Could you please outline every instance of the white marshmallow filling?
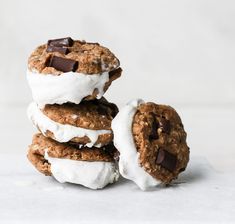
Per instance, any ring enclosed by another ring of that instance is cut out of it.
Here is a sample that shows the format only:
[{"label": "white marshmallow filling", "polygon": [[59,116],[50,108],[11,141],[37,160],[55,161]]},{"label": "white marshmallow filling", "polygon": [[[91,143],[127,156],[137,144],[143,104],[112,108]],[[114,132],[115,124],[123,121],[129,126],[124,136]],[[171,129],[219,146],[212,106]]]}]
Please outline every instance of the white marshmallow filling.
[{"label": "white marshmallow filling", "polygon": [[132,125],[134,116],[137,110],[137,107],[145,101],[140,100],[134,100],[130,102],[123,108],[119,112],[112,122],[112,128],[114,135],[114,144],[117,149],[120,153],[119,162],[119,168],[120,174],[124,177],[133,181],[143,190],[147,190],[147,189],[158,185],[162,182],[160,180],[156,180],[141,167],[139,163],[139,154],[137,151],[134,141],[132,131]]},{"label": "white marshmallow filling", "polygon": [[119,177],[119,173],[115,163],[111,162],[93,161],[94,162],[82,161],[72,160],[68,159],[56,158],[49,157],[47,153],[45,153],[45,157],[51,165],[51,172],[54,178],[61,183],[65,183],[66,182],[70,183],[79,184],[92,189],[100,189],[111,183],[113,183],[117,181]]},{"label": "white marshmallow filling", "polygon": [[109,72],[105,72],[100,74],[95,74],[89,75],[81,73],[71,72],[62,73],[61,75],[41,74],[37,71],[30,71],[28,68],[27,73],[27,79],[32,92],[33,99],[41,108],[48,104],[62,104],[67,102],[71,102],[77,104],[81,102],[84,97],[91,95],[96,89],[98,92],[97,99],[99,99],[103,96],[104,92],[104,88],[105,84],[109,81]]}]

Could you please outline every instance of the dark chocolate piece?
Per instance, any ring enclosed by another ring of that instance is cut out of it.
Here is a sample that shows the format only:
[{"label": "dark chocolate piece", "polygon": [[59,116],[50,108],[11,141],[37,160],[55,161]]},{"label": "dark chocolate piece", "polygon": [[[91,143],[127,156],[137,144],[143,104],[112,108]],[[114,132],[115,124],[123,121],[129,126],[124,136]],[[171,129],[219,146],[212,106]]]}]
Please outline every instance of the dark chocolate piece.
[{"label": "dark chocolate piece", "polygon": [[122,72],[122,69],[120,67],[116,69],[109,72],[109,77],[110,79],[118,73]]},{"label": "dark chocolate piece", "polygon": [[104,115],[107,116],[108,114],[107,108],[103,105],[100,104],[97,109],[97,111],[100,115]]},{"label": "dark chocolate piece", "polygon": [[155,140],[159,138],[157,130],[159,126],[159,125],[154,114],[152,115],[153,119],[151,126],[151,131],[149,136],[149,140]]},{"label": "dark chocolate piece", "polygon": [[103,151],[105,154],[109,154],[111,157],[112,158],[116,161],[120,160],[119,159],[119,156],[120,154],[117,150],[113,144],[114,143],[111,143],[102,147]]},{"label": "dark chocolate piece", "polygon": [[73,40],[71,37],[68,37],[64,38],[56,39],[48,40],[48,45],[53,46],[59,47],[63,46],[68,47],[72,46],[74,41]]},{"label": "dark chocolate piece", "polygon": [[177,161],[177,157],[174,155],[163,149],[159,149],[158,152],[156,160],[156,164],[157,164],[163,167],[169,171],[172,172],[175,170]]},{"label": "dark chocolate piece", "polygon": [[[111,115],[113,118],[117,115],[118,111],[118,109],[116,105],[108,102],[106,99],[102,98],[103,99],[99,100],[96,99],[92,101],[93,103],[93,104],[97,105],[97,112],[102,115],[102,114],[104,115],[108,115],[108,111],[107,113],[106,110],[110,109],[111,111]],[[102,107],[107,109],[105,109],[105,113],[98,108],[100,108],[100,104],[102,104]],[[106,108],[107,106],[109,108]]]},{"label": "dark chocolate piece", "polygon": [[113,118],[117,115],[118,111],[118,109],[116,105],[114,104],[110,104],[107,106],[109,106],[112,112],[111,113],[112,118]]},{"label": "dark chocolate piece", "polygon": [[162,127],[162,131],[165,133],[169,134],[171,129],[170,121],[164,118],[161,118],[159,122],[159,125],[161,129]]},{"label": "dark chocolate piece", "polygon": [[49,52],[58,52],[64,54],[68,54],[69,53],[69,49],[66,47],[60,47],[48,45],[46,51]]},{"label": "dark chocolate piece", "polygon": [[86,44],[98,45],[99,47],[99,43],[95,42],[86,42]]},{"label": "dark chocolate piece", "polygon": [[61,57],[53,56],[50,61],[49,66],[49,67],[53,67],[58,70],[64,72],[68,72],[72,71],[75,72],[77,70],[78,66],[78,61],[77,61],[70,59],[63,58]]}]

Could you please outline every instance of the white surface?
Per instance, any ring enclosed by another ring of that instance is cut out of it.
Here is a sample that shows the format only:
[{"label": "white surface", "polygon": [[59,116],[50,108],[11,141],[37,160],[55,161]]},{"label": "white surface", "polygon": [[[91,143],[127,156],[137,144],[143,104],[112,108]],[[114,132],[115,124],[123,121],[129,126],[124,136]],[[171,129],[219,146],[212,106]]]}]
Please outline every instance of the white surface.
[{"label": "white surface", "polygon": [[61,74],[62,75],[56,76],[51,74],[43,75],[37,72],[38,71],[33,71],[27,70],[27,80],[32,92],[33,100],[42,108],[47,104],[61,104],[65,103],[70,102],[77,104],[79,104],[83,98],[92,95],[93,91],[96,90],[98,91],[97,98],[99,99],[103,96],[105,83],[109,81],[109,73],[105,72],[100,74],[87,75],[82,73],[69,72]]},{"label": "white surface", "polygon": [[[35,131],[26,117],[26,104],[24,107],[10,106],[6,108],[0,107],[1,140],[0,145],[0,220],[4,220],[4,224],[14,219],[15,223],[19,223],[18,219],[27,220],[22,223],[42,222],[40,223],[64,223],[60,220],[74,220],[88,223],[92,218],[97,219],[93,214],[99,213],[99,222],[106,220],[102,223],[117,222],[121,220],[129,223],[134,219],[133,223],[145,223],[150,222],[152,218],[157,216],[157,220],[175,218],[174,223],[188,223],[193,220],[199,223],[218,222],[223,223],[235,222],[234,197],[235,148],[234,144],[235,122],[234,116],[235,108],[231,107],[224,108],[216,107],[209,108],[199,107],[175,107],[182,117],[185,128],[188,133],[188,143],[191,149],[191,157],[200,155],[207,158],[213,165],[216,170],[224,171],[225,173],[206,172],[203,165],[195,165],[193,169],[188,170],[187,184],[176,188],[171,188],[154,192],[141,192],[135,184],[127,181],[120,185],[119,183],[102,191],[93,191],[77,186],[66,185],[62,188],[57,182],[36,172],[26,158],[26,150],[32,139],[32,135]],[[172,215],[164,213],[167,209],[174,210]],[[175,197],[171,202],[165,200],[169,196]],[[187,213],[187,207],[192,209]],[[161,207],[157,204],[160,199]],[[193,165],[193,158],[189,164]],[[145,211],[145,216],[141,213],[141,211]]]},{"label": "white surface", "polygon": [[48,117],[40,110],[35,102],[32,102],[29,106],[27,110],[27,113],[29,118],[33,123],[45,136],[47,131],[49,131],[53,133],[54,137],[55,140],[61,142],[67,142],[76,137],[82,137],[86,136],[89,138],[90,142],[86,144],[87,147],[91,147],[95,145],[95,146],[100,148],[101,144],[95,144],[98,139],[99,135],[108,134],[112,132],[109,130],[94,130],[82,128],[66,124],[61,124],[52,120]]},{"label": "white surface", "polygon": [[[65,184],[61,185],[54,180],[39,174],[26,159],[27,146],[31,141],[32,135],[35,131],[26,116],[26,105],[22,107],[16,107],[0,108],[1,139],[0,144],[0,217],[1,223],[19,223],[19,218],[24,223],[69,223],[77,223],[91,223],[92,218],[103,223],[119,222],[126,223],[150,223],[153,218],[155,223],[163,219],[173,223],[189,223],[193,221],[197,223],[222,223],[235,223],[234,210],[235,206],[234,189],[235,155],[234,144],[235,122],[234,116],[235,108],[214,108],[186,107],[176,108],[183,119],[185,128],[188,132],[188,143],[191,149],[191,158],[189,169],[182,176],[180,180],[188,182],[178,187],[164,189],[160,191],[148,192],[143,192],[133,183],[126,180],[122,180],[116,184],[101,191],[93,191],[77,186]],[[199,155],[205,157],[212,163],[216,172],[212,170],[202,161],[195,158]],[[165,214],[169,209],[173,212]],[[174,199],[168,202],[170,196]]]},{"label": "white surface", "polygon": [[140,104],[144,103],[144,101],[140,99],[136,99],[129,102],[129,103],[119,110],[119,112],[112,122],[112,129],[114,134],[114,138],[113,140],[115,147],[119,150],[120,154],[119,159],[119,170],[121,175],[127,179],[134,181],[142,190],[146,190],[152,187],[159,185],[161,181],[155,179],[142,168],[139,163],[139,153],[138,153],[133,139],[132,128],[133,118],[136,112],[137,108]]},{"label": "white surface", "polygon": [[87,189],[79,186],[67,184],[60,184],[50,177],[46,177],[38,173],[26,160],[25,156],[3,155],[0,158],[0,177],[1,181],[0,190],[0,215],[1,223],[22,223],[26,224],[37,223],[112,223],[191,223],[235,223],[235,178],[234,173],[221,173],[215,172],[203,158],[192,158],[188,169],[175,184],[167,188],[157,188],[153,191],[145,192],[141,191],[134,183],[123,179],[119,182],[104,189],[96,191]]},{"label": "white surface", "polygon": [[[30,144],[32,135],[34,129],[26,117],[26,106],[32,100],[30,90],[27,84],[25,75],[27,57],[34,48],[48,39],[66,36],[90,41],[99,42],[108,47],[119,57],[123,71],[122,78],[114,82],[106,95],[109,100],[122,105],[133,98],[139,97],[161,103],[171,104],[181,115],[188,134],[188,141],[192,155],[200,155],[207,158],[217,170],[222,170],[235,173],[235,147],[234,143],[235,123],[234,115],[235,111],[235,68],[234,63],[235,41],[235,21],[234,12],[235,2],[231,0],[182,0],[176,1],[172,0],[162,1],[157,0],[141,1],[123,0],[118,1],[110,0],[88,1],[80,0],[49,0],[20,0],[0,0],[0,47],[1,51],[0,58],[0,166],[1,179],[0,188],[0,216],[8,220],[22,217],[30,223],[47,218],[50,222],[56,215],[57,220],[70,217],[72,211],[74,215],[82,213],[81,219],[85,217],[92,218],[95,211],[101,211],[101,220],[116,220],[126,217],[127,221],[133,217],[144,223],[148,222],[150,217],[157,215],[161,218],[167,208],[174,207],[177,201],[182,200],[174,222],[180,221],[182,216],[186,214],[181,208],[187,205],[191,206],[193,202],[189,196],[191,192],[178,194],[179,188],[166,190],[167,194],[174,195],[175,200],[170,203],[164,202],[166,194],[140,192],[133,183],[123,185],[126,191],[123,197],[123,191],[114,192],[117,186],[103,191],[94,192],[87,190],[81,192],[77,187],[69,186],[70,191],[64,194],[59,185],[47,178],[36,174],[26,160],[22,160],[18,155],[25,157],[26,146]],[[202,189],[195,201],[193,208],[198,208],[202,211],[192,210],[188,218],[208,222],[214,219],[223,222],[220,217],[227,216],[226,222],[231,216],[231,207],[234,194],[230,187],[235,185],[228,183],[230,177],[226,178],[216,174],[220,190],[223,184],[222,191],[213,187],[212,180]],[[18,188],[12,183],[18,180],[18,185],[27,185],[33,180],[36,184],[36,188]],[[159,198],[163,202],[160,208],[156,202],[154,209],[150,209],[149,204],[142,204],[147,201],[152,202]],[[196,179],[191,185],[197,187],[204,183],[204,179]],[[116,197],[122,202],[121,207],[125,205],[126,210],[117,207]],[[16,157],[9,159],[3,153],[14,153]],[[145,220],[142,215],[140,208],[146,211]],[[47,209],[54,208],[51,214],[47,216]],[[207,220],[202,209],[210,216]],[[32,209],[35,205],[43,209]],[[128,206],[135,201],[135,207]],[[57,185],[51,187],[51,181]],[[134,211],[139,213],[135,218]],[[107,190],[115,194],[107,194]],[[102,203],[108,199],[108,204]],[[84,202],[81,206],[80,199]],[[168,220],[171,215],[167,214]]]},{"label": "white surface", "polygon": [[61,183],[70,183],[79,184],[87,187],[93,189],[99,189],[105,187],[108,183],[113,183],[118,180],[119,174],[116,167],[114,163],[110,162],[103,162],[101,161],[95,162],[79,161],[67,159],[55,158],[50,157],[46,154],[45,158],[48,160],[51,165],[51,172],[55,178],[57,180]]}]

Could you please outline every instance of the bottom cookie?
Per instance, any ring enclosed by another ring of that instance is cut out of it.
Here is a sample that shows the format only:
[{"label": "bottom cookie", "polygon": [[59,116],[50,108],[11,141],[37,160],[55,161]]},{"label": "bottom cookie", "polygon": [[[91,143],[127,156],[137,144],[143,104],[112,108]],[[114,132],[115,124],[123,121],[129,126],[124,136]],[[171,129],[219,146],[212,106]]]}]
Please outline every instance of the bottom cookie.
[{"label": "bottom cookie", "polygon": [[69,183],[79,184],[92,189],[99,189],[104,187],[109,184],[117,181],[119,177],[119,173],[115,163],[114,156],[115,158],[116,150],[113,145],[109,145],[101,148],[92,148],[82,147],[65,143],[59,143],[51,139],[45,137],[41,134],[34,135],[32,143],[29,147],[28,154],[27,156],[29,160],[35,167],[39,171],[45,175],[49,176],[53,176],[56,180],[62,183],[68,182]]}]

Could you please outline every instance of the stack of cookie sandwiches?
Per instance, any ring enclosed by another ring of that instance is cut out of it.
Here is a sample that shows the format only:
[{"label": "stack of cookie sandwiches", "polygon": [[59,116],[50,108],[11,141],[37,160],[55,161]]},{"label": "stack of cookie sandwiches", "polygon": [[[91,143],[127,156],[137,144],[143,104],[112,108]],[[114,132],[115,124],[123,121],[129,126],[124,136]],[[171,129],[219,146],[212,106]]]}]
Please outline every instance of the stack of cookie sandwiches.
[{"label": "stack of cookie sandwiches", "polygon": [[[122,70],[119,66],[119,61],[112,52],[96,43],[88,43],[84,41],[74,41],[70,37],[50,40],[45,44],[37,48],[31,55],[28,62],[27,78],[32,91],[33,101],[28,108],[28,116],[40,132],[34,136],[28,152],[28,159],[42,174],[54,176],[61,183],[68,182],[82,185],[92,189],[99,189],[118,180],[119,172],[123,177],[131,180],[137,184],[143,191],[156,186],[167,185],[186,169],[189,159],[190,152],[186,142],[187,135],[179,115],[172,107],[144,101],[139,99],[129,102],[119,113],[116,105],[107,101],[103,96],[113,81],[120,77]],[[116,165],[118,160],[119,171]]]},{"label": "stack of cookie sandwiches", "polygon": [[111,129],[111,122],[118,112],[118,109],[116,105],[107,101],[103,96],[113,81],[120,77],[122,70],[119,61],[110,50],[96,43],[89,43],[84,41],[74,40],[69,37],[59,39],[49,40],[47,43],[36,48],[29,58],[28,63],[27,77],[32,93],[34,102],[31,103],[28,108],[28,116],[41,133],[34,134],[32,143],[29,147],[28,154],[28,158],[38,171],[46,175],[50,175],[57,179],[61,183],[68,182],[82,185],[92,189],[104,188],[108,184],[117,181],[119,174],[116,165],[117,151],[113,144],[113,133]]}]

